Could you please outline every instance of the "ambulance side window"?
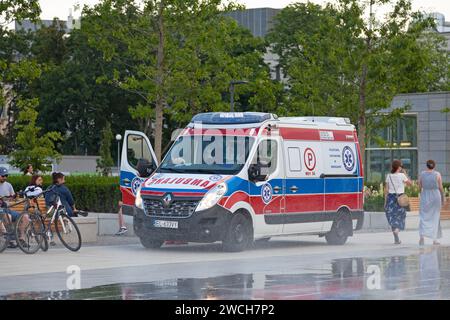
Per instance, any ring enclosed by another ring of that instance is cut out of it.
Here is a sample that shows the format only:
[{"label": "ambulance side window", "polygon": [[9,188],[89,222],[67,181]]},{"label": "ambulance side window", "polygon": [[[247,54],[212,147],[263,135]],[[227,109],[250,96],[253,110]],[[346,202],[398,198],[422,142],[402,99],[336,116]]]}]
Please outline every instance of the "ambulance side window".
[{"label": "ambulance side window", "polygon": [[302,170],[301,165],[301,157],[300,148],[296,147],[290,147],[288,148],[288,152],[289,170],[292,172],[299,172]]},{"label": "ambulance side window", "polygon": [[261,173],[265,175],[269,175],[276,171],[277,167],[277,163],[278,159],[277,160],[278,148],[277,141],[273,140],[262,140],[259,145],[256,156],[257,157],[255,162],[261,166]]},{"label": "ambulance side window", "polygon": [[127,157],[129,165],[135,169],[137,169],[139,160],[143,159],[148,161],[150,164],[153,162],[151,152],[146,142],[142,136],[131,134],[129,134],[127,138]]}]

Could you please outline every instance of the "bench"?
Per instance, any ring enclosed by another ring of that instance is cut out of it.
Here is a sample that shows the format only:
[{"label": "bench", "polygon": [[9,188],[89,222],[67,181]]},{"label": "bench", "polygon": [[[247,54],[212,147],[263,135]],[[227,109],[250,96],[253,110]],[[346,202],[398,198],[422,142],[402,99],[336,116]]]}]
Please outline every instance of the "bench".
[{"label": "bench", "polygon": [[[26,202],[21,202],[25,199],[19,198],[9,203],[9,207],[10,209],[19,213],[23,213],[25,210],[25,208]],[[38,206],[41,212],[43,213],[47,211],[47,210],[44,198],[39,198],[37,199],[38,203]]]},{"label": "bench", "polygon": [[[446,198],[443,206],[441,212],[441,220],[450,220],[450,198]],[[411,197],[410,200],[410,209],[411,213],[416,214],[418,214],[420,207],[420,198],[418,197]]]},{"label": "bench", "polygon": [[441,215],[441,220],[450,220],[450,198],[446,198],[444,204],[442,208]]}]

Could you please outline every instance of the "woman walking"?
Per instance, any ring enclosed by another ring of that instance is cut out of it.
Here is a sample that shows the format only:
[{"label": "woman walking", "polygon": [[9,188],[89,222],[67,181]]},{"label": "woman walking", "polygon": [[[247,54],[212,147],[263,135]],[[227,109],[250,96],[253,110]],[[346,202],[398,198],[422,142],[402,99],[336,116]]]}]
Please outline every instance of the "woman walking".
[{"label": "woman walking", "polygon": [[391,227],[394,237],[394,244],[401,244],[399,237],[399,232],[405,228],[406,211],[405,207],[400,206],[398,199],[405,191],[405,185],[412,185],[411,180],[407,176],[403,168],[402,162],[399,160],[393,160],[391,167],[391,172],[387,175],[384,189],[385,197],[385,211],[388,222]]},{"label": "woman walking", "polygon": [[421,191],[420,196],[420,221],[419,225],[420,239],[419,244],[424,246],[424,236],[433,239],[433,245],[439,245],[437,239],[441,238],[440,215],[441,208],[444,201],[444,192],[441,174],[435,170],[436,163],[432,160],[428,160],[426,164],[427,170],[422,172],[419,179],[419,187]]}]

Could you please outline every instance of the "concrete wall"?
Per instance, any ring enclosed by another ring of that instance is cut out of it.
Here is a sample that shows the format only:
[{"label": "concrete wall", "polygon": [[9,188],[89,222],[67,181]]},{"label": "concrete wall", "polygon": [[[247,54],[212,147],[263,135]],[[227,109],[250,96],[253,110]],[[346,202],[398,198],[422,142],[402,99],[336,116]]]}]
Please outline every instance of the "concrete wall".
[{"label": "concrete wall", "polygon": [[450,182],[450,113],[442,113],[443,108],[450,108],[450,92],[437,92],[433,93],[429,93],[407,94],[397,95],[393,100],[391,109],[402,107],[406,104],[411,106],[409,112],[416,113],[418,122],[417,135],[418,141],[418,149],[419,173],[425,169],[425,162],[429,159],[434,159],[437,163],[437,170],[442,172],[444,182]]},{"label": "concrete wall", "polygon": [[[55,163],[53,166],[53,171],[60,171],[66,173],[96,173],[96,160],[100,157],[96,156],[63,156],[61,162],[58,164]],[[8,163],[8,156],[4,155],[0,155],[0,166],[10,169],[12,173],[20,171],[16,168],[12,168]]]},{"label": "concrete wall", "polygon": [[74,173],[95,173],[96,169],[98,156],[64,156],[59,164],[55,164],[54,167],[55,171],[67,172]]}]

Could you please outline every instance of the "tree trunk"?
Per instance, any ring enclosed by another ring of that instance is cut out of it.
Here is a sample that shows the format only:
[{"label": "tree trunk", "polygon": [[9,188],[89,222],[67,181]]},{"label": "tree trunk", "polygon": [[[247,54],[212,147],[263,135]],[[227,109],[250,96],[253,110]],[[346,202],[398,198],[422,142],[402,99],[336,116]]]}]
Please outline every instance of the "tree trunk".
[{"label": "tree trunk", "polygon": [[358,129],[358,137],[361,153],[361,160],[364,166],[366,143],[366,89],[367,69],[367,65],[363,63],[362,69],[359,90],[359,106]]},{"label": "tree trunk", "polygon": [[[368,61],[363,60],[360,83],[359,90],[359,105],[358,128],[358,138],[360,147],[361,155],[361,159],[363,166],[365,166],[366,136],[367,132],[366,101],[367,85],[368,65]],[[369,7],[370,11],[369,24],[369,30],[366,36],[366,54],[368,58],[371,52],[373,20],[374,18],[373,10],[374,0],[370,0]]]},{"label": "tree trunk", "polygon": [[155,144],[154,149],[158,162],[161,160],[162,144],[163,120],[163,112],[165,101],[163,89],[164,81],[164,42],[165,38],[164,27],[164,19],[163,14],[165,5],[164,0],[161,0],[159,4],[158,21],[158,26],[159,40],[157,54],[157,74],[156,78],[157,90],[156,94],[155,115],[155,125],[154,138]]}]

